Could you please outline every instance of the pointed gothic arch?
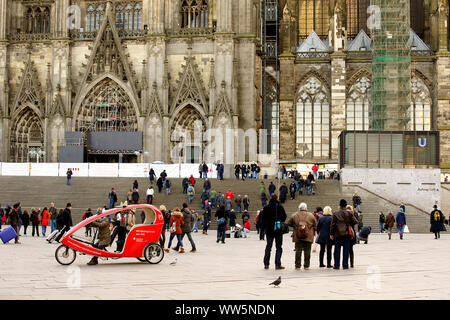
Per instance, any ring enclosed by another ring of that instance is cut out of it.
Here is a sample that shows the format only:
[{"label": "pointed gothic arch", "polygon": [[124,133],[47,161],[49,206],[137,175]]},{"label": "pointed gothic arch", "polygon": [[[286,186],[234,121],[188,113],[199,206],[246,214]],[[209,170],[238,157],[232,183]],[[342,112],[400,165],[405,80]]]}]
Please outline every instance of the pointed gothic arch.
[{"label": "pointed gothic arch", "polygon": [[431,92],[430,88],[427,84],[428,81],[424,75],[416,70],[413,75],[411,79],[411,105],[408,111],[410,116],[410,120],[408,126],[408,130],[417,131],[427,131],[432,130],[433,106],[433,101]]},{"label": "pointed gothic arch", "polygon": [[297,157],[303,159],[329,159],[331,147],[331,111],[329,91],[324,83],[312,73],[302,84],[298,89],[295,102],[296,118],[296,149]]},{"label": "pointed gothic arch", "polygon": [[13,119],[9,135],[10,145],[10,161],[15,162],[29,162],[44,161],[44,155],[30,154],[30,151],[45,151],[44,146],[44,130],[41,118],[36,111],[33,105],[29,104],[24,106],[19,111],[18,109]]},{"label": "pointed gothic arch", "polygon": [[123,84],[109,76],[100,79],[90,84],[86,89],[89,89],[84,97],[83,102],[76,106],[74,113],[74,130],[83,132],[94,131],[138,131],[138,118],[139,114],[136,111],[136,103],[126,91]]},{"label": "pointed gothic arch", "polygon": [[356,72],[353,75],[349,80],[346,90],[346,108],[345,112],[346,118],[346,126],[347,130],[369,130],[370,123],[369,122],[369,116],[372,100],[372,82],[371,73],[366,69],[361,69]]}]

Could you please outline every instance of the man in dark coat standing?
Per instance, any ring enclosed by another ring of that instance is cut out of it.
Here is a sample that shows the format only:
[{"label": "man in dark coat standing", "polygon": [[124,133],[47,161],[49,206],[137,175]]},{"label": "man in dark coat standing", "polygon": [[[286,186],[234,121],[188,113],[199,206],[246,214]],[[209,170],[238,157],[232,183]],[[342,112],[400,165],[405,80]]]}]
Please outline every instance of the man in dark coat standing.
[{"label": "man in dark coat standing", "polygon": [[282,269],[286,269],[281,264],[283,234],[280,229],[275,231],[275,221],[285,222],[287,216],[285,211],[283,207],[279,202],[276,193],[271,198],[268,205],[264,207],[264,208],[260,214],[261,229],[262,227],[265,231],[267,244],[266,246],[264,260],[263,259],[265,269],[269,269],[271,251],[274,240],[275,240],[276,251],[275,258],[275,269],[279,270]]},{"label": "man in dark coat standing", "polygon": [[189,183],[189,181],[187,177],[185,177],[182,181],[182,186],[183,194],[187,194],[187,190]]},{"label": "man in dark coat standing", "polygon": [[69,167],[66,173],[67,179],[67,185],[71,185],[71,177],[73,174],[72,170]]},{"label": "man in dark coat standing", "polygon": [[275,183],[274,185],[272,181],[271,181],[268,188],[269,194],[269,198],[271,198],[274,193],[276,189]]},{"label": "man in dark coat standing", "polygon": [[439,239],[440,237],[440,233],[441,231],[445,231],[445,227],[444,224],[445,218],[443,214],[439,209],[438,211],[437,205],[433,205],[433,210],[430,215],[430,225],[431,223],[430,232],[431,232],[435,234],[435,239]]},{"label": "man in dark coat standing", "polygon": [[358,223],[358,221],[351,212],[346,209],[347,203],[345,199],[341,199],[340,202],[340,209],[333,214],[330,229],[330,239],[335,241],[334,261],[334,265],[333,269],[340,269],[340,263],[341,247],[343,247],[343,269],[348,269],[350,244],[350,238],[348,230],[350,225],[354,225]]},{"label": "man in dark coat standing", "polygon": [[283,183],[282,187],[281,185],[279,192],[280,190],[280,202],[283,203],[286,201],[287,196],[288,192],[288,187],[287,189],[286,183]]},{"label": "man in dark coat standing", "polygon": [[66,207],[63,212],[62,214],[61,221],[61,225],[63,226],[61,231],[57,238],[56,237],[55,241],[59,242],[65,232],[69,231],[70,229],[73,225],[71,214],[71,211],[72,207],[71,203],[67,203]]}]

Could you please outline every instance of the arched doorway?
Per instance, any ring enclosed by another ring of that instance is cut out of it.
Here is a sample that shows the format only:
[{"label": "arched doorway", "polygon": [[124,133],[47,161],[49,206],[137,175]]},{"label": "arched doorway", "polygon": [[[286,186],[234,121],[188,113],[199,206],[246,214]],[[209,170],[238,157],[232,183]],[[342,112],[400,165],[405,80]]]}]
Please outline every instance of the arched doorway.
[{"label": "arched doorway", "polygon": [[44,137],[42,123],[39,117],[33,109],[27,106],[20,111],[14,118],[13,125],[11,126],[10,137],[11,146],[10,153],[10,161],[15,162],[43,162],[45,158],[44,141]]},{"label": "arched doorway", "polygon": [[138,118],[133,104],[129,96],[121,86],[117,82],[110,78],[104,78],[95,85],[88,93],[85,97],[78,110],[75,120],[75,131],[79,131],[83,133],[83,140],[86,147],[88,147],[88,162],[115,162],[119,161],[128,162],[137,162],[137,156],[133,150],[128,150],[118,146],[115,150],[106,149],[101,151],[90,151],[87,140],[89,133],[106,132],[136,132],[138,129]]},{"label": "arched doorway", "polygon": [[177,162],[186,163],[200,163],[203,159],[202,153],[205,147],[205,143],[203,139],[203,134],[206,130],[205,122],[202,116],[194,106],[188,104],[176,114],[172,122],[170,129],[171,153],[172,162],[177,163]]}]

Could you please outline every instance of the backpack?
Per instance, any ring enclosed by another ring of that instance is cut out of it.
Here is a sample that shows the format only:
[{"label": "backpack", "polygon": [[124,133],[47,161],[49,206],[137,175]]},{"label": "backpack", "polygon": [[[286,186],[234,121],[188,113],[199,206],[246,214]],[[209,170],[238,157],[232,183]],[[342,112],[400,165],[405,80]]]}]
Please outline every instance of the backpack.
[{"label": "backpack", "polygon": [[309,230],[305,221],[300,221],[297,230],[296,234],[298,240],[302,240],[306,239],[309,235]]},{"label": "backpack", "polygon": [[436,222],[440,222],[440,214],[438,210],[435,210],[434,213],[434,221]]}]

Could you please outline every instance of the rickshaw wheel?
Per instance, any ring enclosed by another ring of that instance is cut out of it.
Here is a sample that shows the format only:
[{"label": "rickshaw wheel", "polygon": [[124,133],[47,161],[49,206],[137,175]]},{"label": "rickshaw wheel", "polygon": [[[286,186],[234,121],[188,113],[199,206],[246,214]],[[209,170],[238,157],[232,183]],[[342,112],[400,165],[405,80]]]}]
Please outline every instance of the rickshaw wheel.
[{"label": "rickshaw wheel", "polygon": [[151,243],[149,243],[144,249],[144,250],[143,254],[147,262],[151,264],[157,264],[163,260],[164,256],[164,251],[160,244],[155,242]]},{"label": "rickshaw wheel", "polygon": [[141,262],[147,262],[147,260],[145,258],[137,257],[137,261],[138,260]]},{"label": "rickshaw wheel", "polygon": [[73,263],[75,261],[76,257],[76,252],[75,250],[64,245],[60,245],[56,250],[55,253],[55,257],[58,263],[62,265],[69,265]]}]

